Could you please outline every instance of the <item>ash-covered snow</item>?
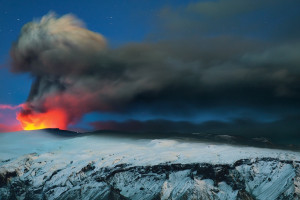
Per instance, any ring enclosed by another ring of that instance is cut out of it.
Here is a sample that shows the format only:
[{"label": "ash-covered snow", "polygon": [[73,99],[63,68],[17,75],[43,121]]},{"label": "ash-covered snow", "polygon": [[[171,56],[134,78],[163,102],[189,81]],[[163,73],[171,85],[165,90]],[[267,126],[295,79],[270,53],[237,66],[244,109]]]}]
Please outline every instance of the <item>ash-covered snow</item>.
[{"label": "ash-covered snow", "polygon": [[282,150],[229,145],[204,142],[189,142],[177,139],[135,139],[115,137],[100,135],[89,135],[77,137],[58,137],[43,131],[24,131],[20,132],[0,134],[0,199],[9,199],[15,197],[21,199],[132,199],[249,199],[297,199],[299,194],[300,169],[299,171],[300,152]]}]

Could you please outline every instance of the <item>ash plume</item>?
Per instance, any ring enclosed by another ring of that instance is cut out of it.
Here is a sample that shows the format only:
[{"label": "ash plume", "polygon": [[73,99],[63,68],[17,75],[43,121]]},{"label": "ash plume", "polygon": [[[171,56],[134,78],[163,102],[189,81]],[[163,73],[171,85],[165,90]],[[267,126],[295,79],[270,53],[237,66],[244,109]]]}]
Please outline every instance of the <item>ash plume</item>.
[{"label": "ash plume", "polygon": [[26,103],[21,111],[20,116],[34,115],[47,112],[54,109],[61,109],[65,111],[67,125],[76,123],[86,114],[92,112],[126,112],[139,108],[162,114],[175,112],[183,115],[197,113],[204,109],[223,108],[233,111],[245,108],[282,115],[297,114],[299,110],[300,90],[300,72],[297,68],[300,64],[300,44],[299,40],[287,41],[283,40],[279,43],[269,42],[241,37],[232,37],[220,34],[213,37],[191,37],[173,38],[152,42],[130,43],[115,49],[109,47],[104,36],[86,29],[81,21],[71,15],[58,17],[53,14],[48,14],[41,19],[28,23],[22,28],[19,38],[13,45],[11,50],[12,64],[12,71],[16,73],[30,73],[35,79]]}]

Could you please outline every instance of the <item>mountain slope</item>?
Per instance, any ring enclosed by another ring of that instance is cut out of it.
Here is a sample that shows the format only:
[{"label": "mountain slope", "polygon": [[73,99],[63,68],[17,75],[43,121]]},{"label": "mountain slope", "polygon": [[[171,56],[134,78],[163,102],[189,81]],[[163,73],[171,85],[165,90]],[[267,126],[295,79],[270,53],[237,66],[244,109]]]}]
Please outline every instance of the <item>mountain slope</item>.
[{"label": "mountain slope", "polygon": [[2,155],[6,155],[6,160],[0,159],[0,200],[13,199],[93,199],[271,199],[298,199],[300,195],[300,153],[273,149],[267,149],[195,142],[189,142],[171,139],[150,140],[145,138],[141,140],[102,136],[92,136],[68,138],[50,137],[42,132],[36,133],[24,133],[0,135],[1,150]]}]

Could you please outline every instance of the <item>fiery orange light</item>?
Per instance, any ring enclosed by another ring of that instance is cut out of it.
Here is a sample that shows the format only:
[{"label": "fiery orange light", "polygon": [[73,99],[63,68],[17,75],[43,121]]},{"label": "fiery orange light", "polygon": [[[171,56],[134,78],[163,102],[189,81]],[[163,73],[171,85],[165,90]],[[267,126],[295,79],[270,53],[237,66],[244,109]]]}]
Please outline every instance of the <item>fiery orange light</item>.
[{"label": "fiery orange light", "polygon": [[20,112],[17,115],[17,120],[19,120],[24,130],[34,130],[48,128],[53,128],[66,129],[67,127],[67,116],[64,110],[62,109],[53,109],[46,112],[42,113],[33,112],[28,114]]}]

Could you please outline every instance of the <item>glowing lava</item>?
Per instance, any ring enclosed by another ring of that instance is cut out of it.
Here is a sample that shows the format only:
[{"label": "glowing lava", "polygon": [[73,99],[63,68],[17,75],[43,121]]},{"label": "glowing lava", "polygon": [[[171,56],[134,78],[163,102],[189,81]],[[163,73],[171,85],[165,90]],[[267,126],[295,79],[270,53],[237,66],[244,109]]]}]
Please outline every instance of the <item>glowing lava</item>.
[{"label": "glowing lava", "polygon": [[54,109],[43,113],[33,112],[26,112],[22,111],[17,114],[17,120],[19,120],[24,130],[32,130],[50,128],[57,128],[65,130],[67,127],[67,116],[64,110],[62,109]]}]

